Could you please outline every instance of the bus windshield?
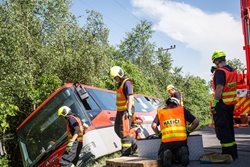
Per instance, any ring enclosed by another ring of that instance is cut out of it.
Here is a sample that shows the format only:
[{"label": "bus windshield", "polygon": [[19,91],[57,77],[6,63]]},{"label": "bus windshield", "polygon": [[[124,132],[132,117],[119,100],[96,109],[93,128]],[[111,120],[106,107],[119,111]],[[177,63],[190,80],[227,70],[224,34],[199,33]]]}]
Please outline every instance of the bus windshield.
[{"label": "bus windshield", "polygon": [[[110,110],[115,111],[117,110],[116,105],[116,96],[115,92],[110,92],[101,90],[86,88],[86,89],[88,92],[100,106],[103,110]],[[151,104],[149,100],[148,100],[143,96],[134,96],[134,100],[135,112],[150,112],[154,110],[155,109],[153,105]]]},{"label": "bus windshield", "polygon": [[65,105],[71,108],[72,112],[76,114],[82,121],[90,125],[89,119],[87,117],[84,111],[82,104],[79,99],[75,92],[73,87],[69,87],[63,89],[59,92],[37,111],[33,117],[32,117],[17,131],[19,144],[20,144],[21,152],[24,162],[24,166],[33,166],[36,162],[41,160],[47,153],[57,148],[67,140],[66,124],[67,122],[65,118],[59,117],[57,115],[57,111],[61,106]]}]

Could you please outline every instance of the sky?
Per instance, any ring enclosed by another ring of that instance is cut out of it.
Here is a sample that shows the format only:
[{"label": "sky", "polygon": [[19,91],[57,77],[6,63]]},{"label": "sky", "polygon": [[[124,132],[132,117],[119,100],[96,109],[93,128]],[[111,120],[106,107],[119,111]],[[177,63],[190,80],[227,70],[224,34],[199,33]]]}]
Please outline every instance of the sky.
[{"label": "sky", "polygon": [[85,13],[85,9],[95,10],[99,12],[103,15],[104,22],[110,31],[109,34],[109,43],[115,46],[119,44],[126,37],[126,33],[130,32],[141,20],[147,20],[152,22],[154,32],[152,40],[156,45],[157,47],[168,48],[172,45],[176,45],[176,48],[169,50],[173,60],[173,66],[178,67],[182,67],[183,75],[193,75],[198,76],[208,81],[211,77],[210,68],[213,65],[211,61],[211,55],[214,50],[223,50],[226,54],[228,59],[239,58],[245,65],[245,54],[243,50],[244,41],[241,24],[240,11],[240,0],[153,0],[73,0],[72,3],[71,12],[77,16],[81,16],[78,21],[82,25],[84,25]]}]

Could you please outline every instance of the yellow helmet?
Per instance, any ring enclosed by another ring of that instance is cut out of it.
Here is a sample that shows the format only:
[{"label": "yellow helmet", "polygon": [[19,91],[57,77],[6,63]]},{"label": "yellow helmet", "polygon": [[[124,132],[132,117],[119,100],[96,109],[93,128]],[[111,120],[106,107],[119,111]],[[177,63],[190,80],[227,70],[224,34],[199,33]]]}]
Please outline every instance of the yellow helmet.
[{"label": "yellow helmet", "polygon": [[120,78],[122,78],[124,75],[124,73],[121,67],[117,66],[113,66],[110,70],[110,74],[109,72],[111,78],[114,78],[118,76]]},{"label": "yellow helmet", "polygon": [[63,116],[64,117],[71,113],[71,109],[67,106],[63,106],[59,108],[57,112],[58,117],[59,116]]},{"label": "yellow helmet", "polygon": [[176,88],[171,84],[169,84],[166,89],[167,93],[169,90]]},{"label": "yellow helmet", "polygon": [[212,62],[216,61],[214,60],[216,59],[224,57],[226,57],[225,53],[223,51],[219,50],[215,51],[212,55]]}]

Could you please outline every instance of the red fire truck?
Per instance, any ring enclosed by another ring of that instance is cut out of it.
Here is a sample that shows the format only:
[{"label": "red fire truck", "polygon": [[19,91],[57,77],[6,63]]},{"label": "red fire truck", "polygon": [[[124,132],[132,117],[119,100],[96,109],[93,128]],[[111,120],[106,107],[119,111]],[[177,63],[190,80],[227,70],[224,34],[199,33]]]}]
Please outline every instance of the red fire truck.
[{"label": "red fire truck", "polygon": [[[250,1],[248,0],[242,0],[240,1],[241,9],[241,14],[242,26],[244,38],[244,44],[243,49],[245,50],[246,60],[246,74],[244,70],[242,73],[238,74],[237,88],[237,92],[238,100],[236,105],[235,106],[234,116],[236,119],[243,118],[247,118],[246,115],[250,116],[250,24],[249,20],[250,18]],[[247,123],[247,119],[246,121],[242,121],[241,123]]]},{"label": "red fire truck", "polygon": [[[246,60],[246,70],[242,71],[242,73],[238,73],[237,80],[237,102],[235,106],[234,113],[235,124],[236,122],[235,126],[248,126],[248,117],[250,117],[250,24],[250,1],[248,0],[241,0],[240,3],[241,9],[241,13],[242,27],[244,38],[244,44],[243,49],[245,50]],[[212,100],[210,103],[210,108],[212,105]]]},{"label": "red fire truck", "polygon": [[[116,134],[115,134],[113,125],[114,123],[116,112],[116,93],[112,91],[84,85],[68,83],[63,86],[51,95],[34,111],[24,120],[17,130],[18,141],[19,143],[24,167],[33,167],[31,166],[48,167],[57,166],[59,158],[61,157],[66,147],[67,141],[66,120],[58,117],[56,113],[59,107],[64,105],[69,106],[72,110],[81,120],[83,122],[90,126],[84,136],[83,148],[80,155],[80,159],[77,166],[82,166],[83,164],[100,157],[120,150],[121,146],[120,140]],[[156,113],[156,109],[152,102],[152,100],[156,106],[159,102],[159,99],[151,97],[146,97],[140,94],[135,96],[135,113],[143,119],[143,124],[140,125],[143,132],[144,136],[148,136],[152,134],[151,123]]]}]

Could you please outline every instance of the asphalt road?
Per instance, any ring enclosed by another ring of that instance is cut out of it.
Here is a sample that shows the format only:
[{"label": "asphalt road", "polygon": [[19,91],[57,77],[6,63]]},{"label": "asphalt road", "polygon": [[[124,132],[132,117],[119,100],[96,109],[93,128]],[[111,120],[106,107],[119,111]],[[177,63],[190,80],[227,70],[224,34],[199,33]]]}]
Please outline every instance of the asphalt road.
[{"label": "asphalt road", "polygon": [[[229,164],[200,164],[199,160],[195,161],[193,160],[189,163],[188,167],[250,167],[250,127],[241,127],[239,128],[235,128],[235,132],[236,140],[238,148],[238,152],[239,158],[235,161]],[[203,146],[205,154],[213,152],[221,153],[221,149],[219,141],[216,137],[215,133],[214,128],[208,127],[204,127],[204,128],[198,131],[192,132],[191,135],[202,135]],[[157,151],[152,151],[153,148],[155,148],[156,143],[149,145],[148,144],[148,148],[149,146],[151,151],[148,152],[154,152],[154,154],[157,154]],[[174,164],[171,166],[176,167],[183,167],[180,165]],[[192,145],[195,146],[199,151],[199,147],[196,146],[198,145]],[[154,164],[152,167],[155,166]],[[125,163],[124,166],[126,166]]]},{"label": "asphalt road", "polygon": [[[239,158],[235,161],[230,164],[202,164],[201,165],[199,161],[191,161],[189,165],[187,166],[192,167],[241,167],[249,167],[250,165],[250,127],[241,127],[239,128],[235,128],[236,142],[237,142]],[[202,135],[203,143],[203,145],[205,153],[216,152],[220,153],[221,151],[220,144],[218,140],[215,135],[214,128],[208,127],[206,127],[201,130],[191,133],[194,134],[198,134]],[[179,165],[172,165],[175,166],[181,166]]]}]

